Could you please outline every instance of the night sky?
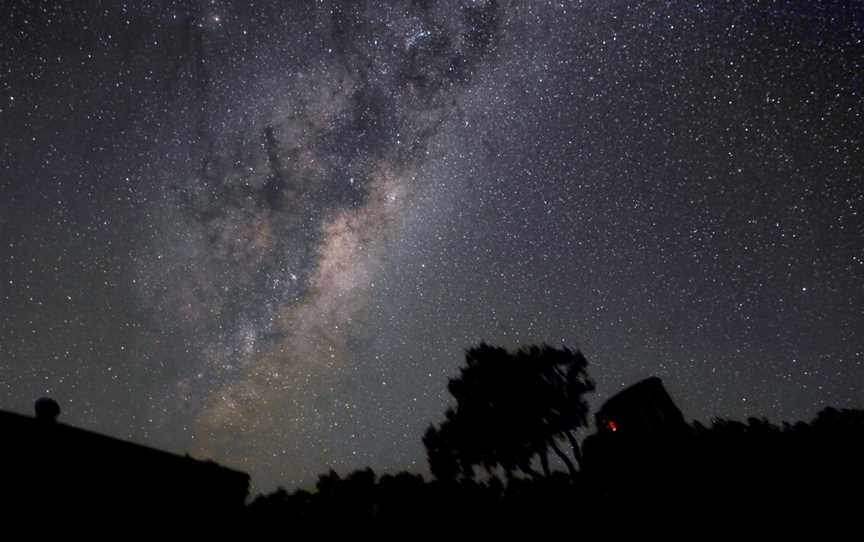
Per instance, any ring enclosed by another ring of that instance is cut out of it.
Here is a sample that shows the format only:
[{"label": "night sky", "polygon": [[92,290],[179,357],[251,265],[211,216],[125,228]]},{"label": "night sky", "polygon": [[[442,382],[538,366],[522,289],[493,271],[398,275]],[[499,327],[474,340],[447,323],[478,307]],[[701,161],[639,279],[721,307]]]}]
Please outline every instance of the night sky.
[{"label": "night sky", "polygon": [[427,471],[421,435],[427,425],[441,420],[449,399],[446,387],[472,345],[564,344],[584,350],[597,386],[592,405],[641,378],[658,374],[688,419],[764,417],[774,421],[810,419],[824,406],[864,406],[864,1],[635,1],[312,2],[10,1],[0,13],[0,409],[29,413],[37,396],[58,399],[64,422],[243,469],[259,490],[308,484],[328,468]]}]

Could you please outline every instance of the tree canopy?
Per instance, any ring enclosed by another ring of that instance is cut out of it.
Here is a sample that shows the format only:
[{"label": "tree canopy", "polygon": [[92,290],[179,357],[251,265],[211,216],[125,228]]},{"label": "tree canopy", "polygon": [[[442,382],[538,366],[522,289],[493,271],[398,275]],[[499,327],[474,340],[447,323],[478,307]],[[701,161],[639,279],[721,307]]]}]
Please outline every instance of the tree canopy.
[{"label": "tree canopy", "polygon": [[[565,347],[539,346],[526,346],[514,351],[482,344],[466,351],[465,363],[457,377],[450,379],[447,389],[456,400],[456,406],[447,410],[443,423],[428,427],[423,439],[433,475],[442,480],[472,479],[475,467],[480,467],[491,473],[500,467],[509,478],[518,471],[538,478],[541,474],[534,469],[535,460],[539,460],[544,475],[550,475],[549,458],[550,449],[566,465],[571,475],[575,475],[581,456],[575,431],[587,424],[588,404],[583,396],[594,389],[594,383],[587,375],[587,362],[582,353]],[[559,445],[563,440],[569,442],[571,456]]]}]

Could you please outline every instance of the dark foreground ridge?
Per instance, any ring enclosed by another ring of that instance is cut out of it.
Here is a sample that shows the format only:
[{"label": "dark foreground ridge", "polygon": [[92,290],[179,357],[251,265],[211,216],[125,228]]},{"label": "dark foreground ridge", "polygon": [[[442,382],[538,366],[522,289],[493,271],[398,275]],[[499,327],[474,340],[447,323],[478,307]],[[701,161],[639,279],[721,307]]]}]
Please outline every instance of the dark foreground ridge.
[{"label": "dark foreground ridge", "polygon": [[400,529],[403,534],[417,533],[418,525],[435,529],[450,526],[568,530],[572,521],[593,532],[612,533],[640,526],[654,530],[672,526],[795,525],[822,526],[848,525],[856,519],[864,492],[864,410],[824,408],[812,422],[776,425],[756,417],[743,422],[716,419],[710,426],[687,422],[658,377],[643,380],[613,396],[594,414],[595,431],[580,441],[572,435],[588,423],[585,394],[594,390],[583,354],[563,348],[527,347],[514,352],[482,345],[467,352],[467,364],[448,386],[456,401],[441,424],[431,426],[424,437],[434,479],[411,473],[376,475],[370,468],[341,475],[333,471],[320,475],[314,491],[280,489],[247,502],[250,476],[208,461],[195,460],[58,423],[59,407],[52,399],[37,400],[36,418],[0,411],[3,512],[35,512],[44,517],[90,518],[101,525],[108,521],[173,521],[208,530],[229,526],[264,532],[322,532],[332,527]]}]

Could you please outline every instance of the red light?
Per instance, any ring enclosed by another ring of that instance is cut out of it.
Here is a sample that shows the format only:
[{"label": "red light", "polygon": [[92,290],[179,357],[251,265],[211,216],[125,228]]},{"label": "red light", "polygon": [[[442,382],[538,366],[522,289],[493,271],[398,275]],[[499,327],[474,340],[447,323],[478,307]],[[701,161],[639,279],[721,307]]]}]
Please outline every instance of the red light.
[{"label": "red light", "polygon": [[612,420],[608,420],[606,423],[606,426],[610,431],[615,432],[618,430],[618,426],[616,422]]}]

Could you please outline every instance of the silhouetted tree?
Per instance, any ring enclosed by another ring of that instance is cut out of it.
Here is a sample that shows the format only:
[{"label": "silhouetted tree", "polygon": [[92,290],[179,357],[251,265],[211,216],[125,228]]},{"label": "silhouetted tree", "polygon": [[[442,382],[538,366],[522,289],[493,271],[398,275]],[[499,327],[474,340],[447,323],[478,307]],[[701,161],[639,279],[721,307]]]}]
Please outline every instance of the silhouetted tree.
[{"label": "silhouetted tree", "polygon": [[[820,412],[814,422],[776,425],[763,418],[751,418],[744,422],[716,418],[709,427],[697,422],[680,429],[677,409],[656,409],[666,401],[656,395],[657,386],[639,383],[610,399],[597,412],[598,420],[618,421],[616,429],[598,422],[598,432],[585,442],[585,457],[576,484],[568,473],[551,471],[549,476],[512,476],[505,485],[495,472],[485,480],[472,480],[473,469],[503,454],[498,450],[490,450],[483,439],[491,433],[471,433],[479,430],[469,412],[480,405],[523,403],[548,385],[549,367],[527,371],[519,363],[537,367],[543,348],[532,353],[530,348],[519,351],[526,355],[503,368],[515,374],[495,376],[498,384],[520,377],[519,388],[484,389],[473,379],[477,373],[463,369],[456,392],[478,392],[468,400],[463,395],[442,425],[430,427],[425,440],[430,457],[443,460],[433,464],[438,479],[427,483],[420,474],[404,472],[378,476],[370,469],[355,470],[342,477],[334,471],[320,475],[314,492],[299,490],[289,494],[283,489],[258,497],[248,506],[248,525],[261,531],[282,532],[287,524],[294,532],[323,532],[343,525],[357,532],[370,527],[412,533],[415,528],[495,525],[505,530],[548,523],[551,518],[583,517],[593,519],[579,529],[598,527],[606,536],[625,520],[629,524],[673,526],[714,525],[719,520],[773,523],[791,512],[804,521],[857,519],[864,476],[864,411],[828,408]],[[519,427],[529,414],[513,414],[517,422],[501,424],[517,435],[534,435],[535,431]],[[470,366],[502,359],[480,352],[474,349]],[[552,423],[564,416],[554,411],[540,418],[550,431],[559,426]],[[584,364],[576,363],[573,370],[584,377]],[[555,401],[546,400],[547,409],[556,410]],[[522,410],[531,414],[536,410],[523,405]],[[510,460],[521,471],[520,459]],[[654,388],[653,393],[632,392]],[[514,447],[521,454],[524,446]]]},{"label": "silhouetted tree", "polygon": [[460,435],[460,422],[456,419],[455,411],[449,407],[445,413],[445,422],[438,427],[431,425],[425,433],[422,440],[426,449],[431,472],[436,479],[441,480],[473,479],[473,465],[479,455],[475,450],[471,449],[471,442],[466,436]]},{"label": "silhouetted tree", "polygon": [[[428,427],[423,439],[433,475],[442,480],[472,479],[474,466],[483,468],[491,474],[500,467],[510,479],[517,470],[537,479],[542,475],[533,468],[534,459],[539,459],[544,476],[550,476],[549,457],[550,449],[566,465],[572,477],[582,456],[574,432],[587,424],[588,406],[583,395],[594,390],[594,383],[586,376],[587,362],[581,353],[565,347],[527,346],[515,351],[482,344],[466,351],[466,365],[460,369],[460,376],[449,380],[448,389],[457,402],[456,407],[448,409],[443,424]],[[559,445],[565,441],[570,443],[572,458]]]}]

